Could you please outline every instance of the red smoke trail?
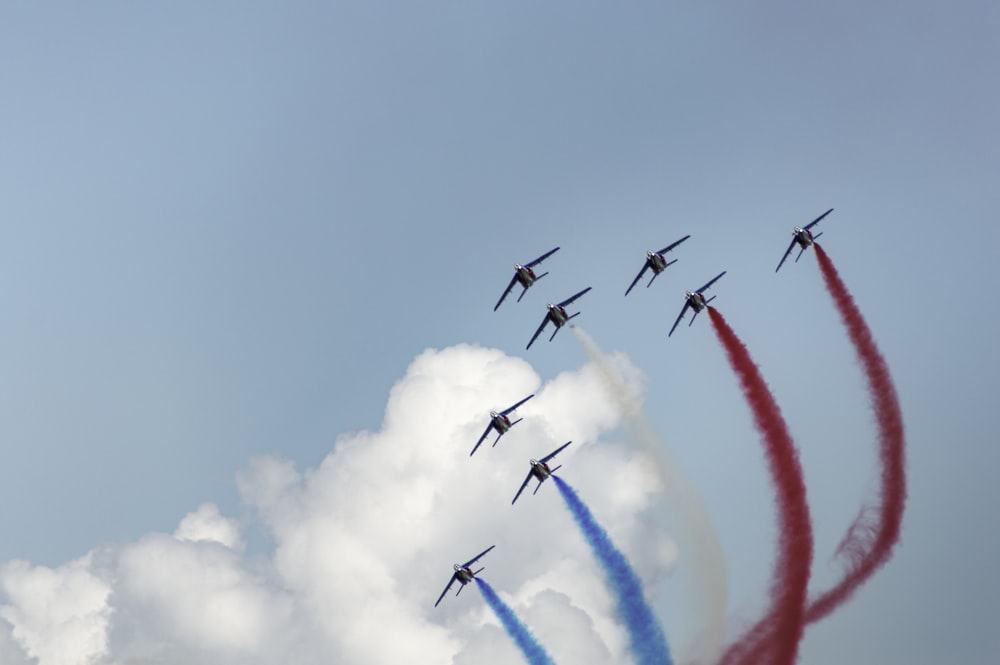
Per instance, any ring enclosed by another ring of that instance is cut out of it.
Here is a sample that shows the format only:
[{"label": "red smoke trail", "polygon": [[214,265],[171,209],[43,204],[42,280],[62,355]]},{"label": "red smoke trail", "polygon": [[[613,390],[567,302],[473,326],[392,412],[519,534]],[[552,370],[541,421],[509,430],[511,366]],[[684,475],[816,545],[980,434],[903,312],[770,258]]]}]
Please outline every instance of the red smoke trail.
[{"label": "red smoke trail", "polygon": [[897,394],[887,366],[864,319],[830,259],[820,245],[814,243],[816,254],[827,288],[835,303],[862,365],[866,376],[879,431],[879,460],[881,468],[881,485],[875,505],[864,505],[838,547],[837,555],[846,561],[844,578],[832,588],[811,601],[807,610],[806,619],[809,624],[823,618],[848,599],[860,585],[891,557],[893,547],[898,542],[906,497],[904,428]]},{"label": "red smoke trail", "polygon": [[[843,561],[845,571],[841,580],[831,588],[813,599],[806,608],[805,619],[807,624],[821,620],[846,601],[876,570],[887,562],[899,538],[906,497],[905,456],[905,441],[901,410],[893,383],[886,364],[860,311],[825,251],[817,242],[814,247],[827,288],[836,305],[865,372],[878,427],[881,486],[874,504],[864,504],[838,547],[835,554]],[[752,663],[769,662],[773,645],[759,624],[750,632],[759,634],[759,639],[747,651],[743,662]]]},{"label": "red smoke trail", "polygon": [[745,346],[718,311],[709,306],[708,310],[716,333],[727,353],[730,364],[739,378],[744,395],[752,410],[756,427],[764,439],[766,458],[777,490],[779,545],[770,588],[771,608],[761,621],[727,650],[721,661],[721,665],[732,665],[744,660],[766,642],[773,656],[772,663],[790,665],[795,662],[804,627],[804,615],[813,548],[812,532],[803,476],[797,452],[779,408]]}]

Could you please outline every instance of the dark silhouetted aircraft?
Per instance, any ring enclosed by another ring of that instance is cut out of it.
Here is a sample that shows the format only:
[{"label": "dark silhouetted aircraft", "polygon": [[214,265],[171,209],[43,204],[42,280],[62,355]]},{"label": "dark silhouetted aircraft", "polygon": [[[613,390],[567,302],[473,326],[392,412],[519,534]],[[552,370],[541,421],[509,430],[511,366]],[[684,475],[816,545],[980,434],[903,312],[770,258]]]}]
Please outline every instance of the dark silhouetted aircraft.
[{"label": "dark silhouetted aircraft", "polygon": [[490,411],[490,422],[470,453],[470,456],[475,453],[478,448],[488,435],[491,429],[495,429],[498,433],[493,445],[495,447],[501,436],[523,419],[511,421],[509,415],[519,407],[534,396],[534,393],[518,402],[512,406],[500,412]]},{"label": "dark silhouetted aircraft", "polygon": [[686,291],[685,297],[686,297],[685,303],[680,313],[668,334],[668,338],[673,333],[677,326],[684,316],[689,307],[695,312],[689,324],[691,325],[697,316],[716,296],[706,300],[703,294],[709,287],[727,272],[724,271],[695,291]]},{"label": "dark silhouetted aircraft", "polygon": [[537,493],[543,482],[562,466],[560,465],[554,468],[550,468],[547,462],[573,442],[569,441],[545,457],[539,460],[530,460],[531,467],[524,481],[520,487],[512,502],[512,506],[521,494],[529,482],[533,477],[538,479],[538,484],[534,490],[533,494]]},{"label": "dark silhouetted aircraft", "polygon": [[632,289],[642,277],[647,269],[653,270],[653,276],[647,285],[647,289],[652,284],[656,277],[664,271],[669,266],[678,260],[667,261],[664,255],[689,238],[691,235],[686,235],[681,239],[662,249],[657,252],[647,251],[646,256],[646,262],[625,293],[626,297]]},{"label": "dark silhouetted aircraft", "polygon": [[539,279],[548,274],[547,272],[537,276],[532,268],[540,263],[561,248],[557,247],[530,262],[524,265],[519,264],[515,264],[515,273],[507,287],[494,307],[494,311],[496,311],[514,287],[515,283],[519,282],[523,288],[522,293],[518,296],[517,301],[519,302],[528,289]]},{"label": "dark silhouetted aircraft", "polygon": [[474,571],[470,568],[474,563],[496,546],[491,546],[478,555],[463,564],[454,564],[454,572],[444,590],[435,603],[436,608],[456,580],[460,582],[461,586],[455,596],[459,595],[463,587],[473,580],[478,573],[482,572],[484,568]]},{"label": "dark silhouetted aircraft", "polygon": [[831,208],[804,227],[795,227],[793,230],[793,238],[789,246],[778,265],[775,272],[779,271],[785,260],[786,260],[796,244],[800,245],[800,250],[795,260],[797,262],[806,248],[812,245],[822,234],[822,231],[814,236],[810,229],[834,210]]},{"label": "dark silhouetted aircraft", "polygon": [[541,324],[533,335],[526,348],[529,349],[549,321],[553,322],[555,329],[549,341],[552,341],[559,329],[571,319],[579,315],[579,312],[568,316],[565,307],[589,291],[592,287],[588,287],[571,297],[557,304],[549,303],[547,306],[548,310]]}]

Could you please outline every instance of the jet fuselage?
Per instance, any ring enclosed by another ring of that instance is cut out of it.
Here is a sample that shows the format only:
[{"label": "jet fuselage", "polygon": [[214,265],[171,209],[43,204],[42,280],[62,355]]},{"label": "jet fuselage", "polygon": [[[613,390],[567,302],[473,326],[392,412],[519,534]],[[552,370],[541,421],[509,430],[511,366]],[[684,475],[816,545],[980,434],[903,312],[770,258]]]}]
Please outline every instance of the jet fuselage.
[{"label": "jet fuselage", "polygon": [[561,327],[566,323],[569,318],[566,312],[565,308],[552,304],[548,304],[549,316],[550,320],[554,323],[557,328]]},{"label": "jet fuselage", "polygon": [[523,266],[519,264],[515,264],[516,275],[519,282],[525,289],[529,288],[537,279],[535,274],[532,268]]},{"label": "jet fuselage", "polygon": [[510,419],[506,416],[495,412],[491,412],[491,416],[494,428],[501,434],[506,433],[512,426]]},{"label": "jet fuselage", "polygon": [[662,255],[650,250],[647,253],[647,259],[649,267],[653,270],[654,274],[658,275],[666,269],[667,265],[666,260]]},{"label": "jet fuselage", "polygon": [[814,238],[810,230],[796,227],[793,232],[796,242],[804,249],[813,244]]}]

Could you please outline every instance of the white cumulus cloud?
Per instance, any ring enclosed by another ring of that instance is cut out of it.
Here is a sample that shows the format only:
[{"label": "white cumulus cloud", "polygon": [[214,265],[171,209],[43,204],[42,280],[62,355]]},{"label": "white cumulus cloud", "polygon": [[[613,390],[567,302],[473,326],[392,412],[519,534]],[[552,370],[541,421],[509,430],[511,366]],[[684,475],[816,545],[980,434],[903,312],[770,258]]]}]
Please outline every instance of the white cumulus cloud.
[{"label": "white cumulus cloud", "polygon": [[[453,572],[451,565],[497,545],[481,562],[487,579],[557,661],[584,663],[627,662],[626,641],[603,578],[552,482],[510,504],[528,469],[527,459],[542,457],[569,439],[575,442],[557,457],[563,478],[574,486],[651,587],[650,598],[677,556],[655,509],[664,489],[646,452],[615,434],[622,418],[592,364],[560,375],[544,385],[527,362],[492,349],[461,345],[420,354],[390,392],[381,429],[338,436],[329,455],[316,467],[302,470],[279,456],[252,459],[237,477],[239,492],[274,543],[266,553],[248,553],[240,524],[209,502],[183,517],[173,534],[152,533],[131,544],[99,547],[83,558],[52,570],[15,560],[0,567],[0,655],[42,665],[124,665],[320,663],[480,663],[484,665],[519,662],[519,654],[473,586],[432,606]],[[484,444],[473,457],[468,456],[492,409],[504,408],[534,391],[536,397],[519,408],[523,420],[494,446]],[[618,359],[633,390],[639,390],[642,375],[623,358]]]}]

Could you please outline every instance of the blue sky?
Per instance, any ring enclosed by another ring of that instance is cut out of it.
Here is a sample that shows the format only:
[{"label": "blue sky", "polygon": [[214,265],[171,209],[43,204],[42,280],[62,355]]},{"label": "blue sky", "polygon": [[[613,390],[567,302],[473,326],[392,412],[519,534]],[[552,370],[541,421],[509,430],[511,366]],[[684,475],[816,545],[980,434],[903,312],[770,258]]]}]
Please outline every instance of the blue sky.
[{"label": "blue sky", "polygon": [[[773,274],[792,229],[833,206],[822,240],[864,312],[897,382],[908,434],[910,498],[897,556],[848,606],[806,634],[801,662],[990,661],[1000,650],[989,624],[998,607],[995,469],[1000,461],[991,411],[998,391],[996,271],[1000,98],[994,85],[1000,10],[988,2],[863,3],[716,5],[643,2],[626,8],[595,3],[238,3],[151,5],[111,2],[88,6],[19,4],[0,9],[0,120],[4,137],[0,151],[0,441],[6,462],[0,468],[0,560],[57,568],[97,548],[122,546],[167,533],[207,501],[242,526],[250,556],[269,557],[276,536],[235,480],[262,454],[313,470],[353,432],[380,430],[390,390],[422,351],[470,343],[526,359],[544,383],[588,362],[570,334],[523,349],[549,302],[590,286],[577,321],[605,350],[622,352],[645,373],[646,413],[707,502],[728,559],[732,617],[753,616],[763,599],[773,546],[772,494],[750,418],[706,318],[665,338],[684,293],[724,269],[716,303],[743,337],[777,396],[801,450],[816,531],[815,583],[833,580],[829,556],[874,480],[874,429],[861,376],[811,254]],[[491,312],[512,268],[557,245],[548,276],[523,298]],[[689,233],[673,267],[653,285],[621,297],[645,255]],[[666,579],[658,606],[669,636],[682,640],[685,608]],[[505,393],[482,410],[514,403]]]}]

